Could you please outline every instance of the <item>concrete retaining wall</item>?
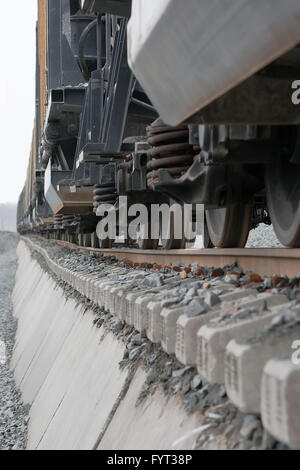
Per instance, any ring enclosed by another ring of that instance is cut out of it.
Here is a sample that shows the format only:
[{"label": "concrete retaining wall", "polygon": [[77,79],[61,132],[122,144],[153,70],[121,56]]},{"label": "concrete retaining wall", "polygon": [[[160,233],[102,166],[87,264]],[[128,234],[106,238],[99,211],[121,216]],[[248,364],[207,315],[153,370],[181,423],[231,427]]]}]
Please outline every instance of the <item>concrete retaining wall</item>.
[{"label": "concrete retaining wall", "polygon": [[124,346],[113,335],[102,328],[98,329],[93,325],[94,314],[90,311],[84,312],[82,306],[78,306],[73,299],[66,300],[63,292],[37,262],[32,259],[28,248],[22,240],[18,248],[18,257],[19,261],[13,298],[15,315],[18,319],[18,328],[14,353],[12,361],[16,382],[21,390],[24,402],[31,405],[28,441],[28,449],[114,449],[192,449],[197,434],[192,432],[201,425],[203,418],[199,415],[187,416],[177,398],[167,398],[160,389],[137,407],[136,402],[145,380],[144,372],[141,367],[134,371],[120,370],[119,363],[123,356]]}]

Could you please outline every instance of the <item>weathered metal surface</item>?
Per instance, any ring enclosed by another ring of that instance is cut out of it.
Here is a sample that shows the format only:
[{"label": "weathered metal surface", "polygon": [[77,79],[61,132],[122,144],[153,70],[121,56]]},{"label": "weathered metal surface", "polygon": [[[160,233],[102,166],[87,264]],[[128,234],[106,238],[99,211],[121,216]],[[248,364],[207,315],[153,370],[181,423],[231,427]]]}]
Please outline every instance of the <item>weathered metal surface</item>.
[{"label": "weathered metal surface", "polygon": [[[186,120],[188,123],[223,124],[246,124],[269,125],[296,124],[300,124],[300,108],[293,103],[292,98],[293,91],[291,78],[279,78],[260,75],[255,75],[199,111],[195,114]],[[295,69],[295,78],[297,77]]]},{"label": "weathered metal surface", "polygon": [[107,256],[113,256],[120,260],[129,260],[138,263],[156,263],[160,265],[176,264],[181,262],[187,265],[197,262],[201,266],[222,266],[231,265],[236,262],[244,272],[251,271],[264,275],[269,276],[273,274],[295,276],[299,275],[300,249],[281,249],[277,248],[271,249],[199,249],[186,249],[165,251],[163,250],[145,250],[120,248],[106,249],[98,249],[78,247],[77,245],[61,241],[54,242],[75,250],[83,250],[97,254]]},{"label": "weathered metal surface", "polygon": [[47,41],[47,32],[48,10],[48,4],[47,0],[39,0],[38,7],[38,50],[39,72],[39,78],[40,82],[39,86],[40,94],[40,133],[42,134],[43,129],[43,125],[46,115],[47,91],[47,52],[48,48]]},{"label": "weathered metal surface", "polygon": [[91,9],[92,9],[97,12],[103,13],[107,13],[120,16],[129,17],[131,13],[131,5],[132,1],[130,0],[94,0],[92,3]]},{"label": "weathered metal surface", "polygon": [[[134,0],[128,28],[128,36],[129,64],[164,121],[170,125],[177,125],[207,106],[211,103],[296,46],[300,41],[299,21],[300,15],[300,5],[298,0],[288,0],[284,2],[280,0],[187,0],[152,0],[150,5],[148,0]],[[249,108],[241,102],[235,112],[244,112],[243,119],[239,117],[238,122],[246,122]],[[274,97],[272,87],[269,91],[269,105],[278,95],[278,89]],[[209,117],[213,123],[215,118]],[[285,83],[282,92],[285,93]],[[296,72],[294,80],[298,78]]]}]

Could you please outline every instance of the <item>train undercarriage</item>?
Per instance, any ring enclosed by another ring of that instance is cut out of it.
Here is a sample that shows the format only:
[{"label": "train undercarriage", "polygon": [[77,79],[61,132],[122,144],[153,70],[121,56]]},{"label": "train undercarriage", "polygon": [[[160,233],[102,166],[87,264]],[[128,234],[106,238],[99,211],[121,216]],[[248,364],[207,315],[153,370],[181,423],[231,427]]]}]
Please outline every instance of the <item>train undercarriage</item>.
[{"label": "train undercarriage", "polygon": [[[163,82],[165,72],[157,47],[151,49],[160,38],[158,30],[173,19],[165,11],[156,27],[156,37],[150,35],[134,61],[132,36],[135,32],[134,16],[138,14],[137,1],[103,1],[49,0],[40,4],[40,9],[47,6],[48,20],[39,20],[37,43],[38,52],[37,77],[37,109],[31,163],[26,189],[20,199],[18,211],[18,229],[20,233],[35,232],[50,238],[65,240],[87,246],[110,248],[115,240],[97,235],[97,227],[102,216],[101,206],[111,204],[118,212],[120,199],[126,195],[129,207],[135,204],[202,205],[205,211],[204,224],[201,228],[205,247],[235,248],[246,246],[249,231],[261,223],[272,224],[281,244],[291,248],[300,246],[300,108],[292,101],[300,58],[299,37],[295,35],[284,44],[282,36],[277,55],[267,50],[268,62],[260,57],[260,68],[251,75],[244,74],[243,81],[232,81],[230,90],[214,98],[199,91],[203,102],[194,101],[193,112],[179,111],[180,104],[172,111],[176,99],[173,95],[171,77],[168,83]],[[194,240],[174,237],[175,218],[170,217],[167,238],[160,229],[157,238],[127,239],[127,244],[145,249],[163,249],[183,248]],[[41,82],[43,63],[47,77],[47,85]],[[43,51],[43,33],[47,38],[47,51]],[[151,80],[157,80],[154,86],[148,86]],[[197,74],[193,63],[191,74]],[[181,12],[178,2],[174,1],[174,5]],[[167,51],[171,45],[165,40]],[[249,45],[250,65],[252,50]],[[209,7],[205,0],[202,8]],[[243,72],[236,70],[235,77]],[[180,53],[177,66],[181,63]]]}]

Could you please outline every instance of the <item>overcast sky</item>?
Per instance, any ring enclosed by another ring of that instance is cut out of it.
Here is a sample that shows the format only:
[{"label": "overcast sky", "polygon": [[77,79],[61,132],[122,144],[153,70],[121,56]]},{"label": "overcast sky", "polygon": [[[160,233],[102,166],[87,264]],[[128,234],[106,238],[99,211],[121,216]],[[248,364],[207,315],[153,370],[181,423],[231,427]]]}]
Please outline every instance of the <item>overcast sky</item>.
[{"label": "overcast sky", "polygon": [[37,15],[37,0],[15,0],[11,2],[1,2],[0,25],[0,129],[0,204],[6,202],[16,202],[24,184],[30,149],[34,117],[35,97],[35,30]]}]

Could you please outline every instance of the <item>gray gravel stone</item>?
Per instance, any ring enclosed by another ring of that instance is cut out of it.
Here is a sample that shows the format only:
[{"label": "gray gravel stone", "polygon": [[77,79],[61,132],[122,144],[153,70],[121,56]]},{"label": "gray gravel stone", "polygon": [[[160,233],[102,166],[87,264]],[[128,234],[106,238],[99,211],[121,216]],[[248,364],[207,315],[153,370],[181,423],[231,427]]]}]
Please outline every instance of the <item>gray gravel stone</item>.
[{"label": "gray gravel stone", "polygon": [[12,310],[11,295],[14,284],[14,279],[16,268],[16,246],[19,238],[15,234],[4,232],[0,232],[0,344],[2,344],[2,352],[0,364],[0,450],[20,450],[25,449],[26,443],[28,419],[28,409],[22,405],[20,394],[15,385],[13,375],[9,368],[9,363],[12,353],[16,328],[16,323],[12,316]]},{"label": "gray gravel stone", "polygon": [[156,368],[154,367],[152,368],[151,368],[147,375],[146,381],[148,384],[152,384],[157,378],[158,376],[158,372]]},{"label": "gray gravel stone", "polygon": [[214,292],[210,291],[206,291],[205,293],[204,291],[204,299],[206,304],[211,308],[215,306],[220,303],[220,299],[219,298]]},{"label": "gray gravel stone", "polygon": [[141,353],[141,347],[137,347],[137,348],[132,349],[129,354],[129,359],[132,361],[136,359]]},{"label": "gray gravel stone", "polygon": [[255,229],[250,232],[248,240],[246,247],[249,248],[273,248],[282,247],[276,236],[276,235],[272,226],[268,226],[264,224],[261,224]]},{"label": "gray gravel stone", "polygon": [[192,380],[191,383],[191,388],[192,390],[196,390],[201,386],[203,381],[201,376],[199,375],[195,375]]},{"label": "gray gravel stone", "polygon": [[243,421],[242,427],[240,431],[241,436],[246,439],[251,439],[252,436],[254,432],[260,425],[260,424],[256,416],[250,415],[246,415]]},{"label": "gray gravel stone", "polygon": [[192,300],[185,310],[185,315],[190,318],[198,316],[207,312],[207,306],[203,298],[194,298],[196,299]]},{"label": "gray gravel stone", "polygon": [[173,371],[172,376],[172,377],[176,378],[181,377],[193,367],[190,366],[186,366],[188,367],[185,367],[181,369]]},{"label": "gray gravel stone", "polygon": [[112,322],[111,328],[114,333],[118,333],[119,332],[123,329],[124,325],[124,322],[123,322],[118,319],[117,319]]}]

